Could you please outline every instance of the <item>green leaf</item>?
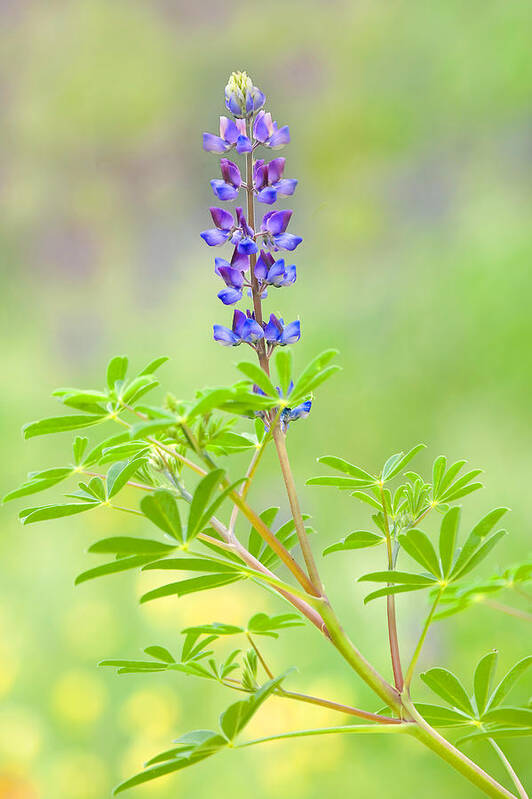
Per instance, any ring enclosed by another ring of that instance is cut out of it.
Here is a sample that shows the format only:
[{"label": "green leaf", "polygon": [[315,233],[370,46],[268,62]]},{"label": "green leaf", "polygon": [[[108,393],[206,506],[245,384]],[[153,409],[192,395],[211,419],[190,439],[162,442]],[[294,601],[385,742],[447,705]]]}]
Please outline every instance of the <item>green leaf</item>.
[{"label": "green leaf", "polygon": [[165,647],[159,646],[150,646],[145,648],[144,652],[150,656],[162,661],[167,664],[176,662],[174,658],[171,654]]},{"label": "green leaf", "polygon": [[144,376],[138,376],[131,381],[124,389],[121,395],[121,398],[124,403],[130,405],[144,395],[150,390],[158,386],[159,382],[156,378],[146,375]]},{"label": "green leaf", "polygon": [[333,552],[351,550],[370,547],[381,544],[386,540],[382,535],[373,532],[360,530],[351,533],[335,544],[328,546],[323,552],[324,556]]},{"label": "green leaf", "polygon": [[489,708],[493,708],[500,704],[520,678],[532,664],[532,655],[524,658],[515,664],[507,673],[497,686],[490,699],[488,705]]},{"label": "green leaf", "polygon": [[497,662],[498,653],[494,650],[481,658],[475,670],[474,677],[474,694],[479,716],[482,716],[486,707]]},{"label": "green leaf", "polygon": [[73,442],[73,456],[75,465],[80,465],[87,446],[90,439],[80,436],[76,436]]},{"label": "green leaf", "polygon": [[117,356],[112,358],[107,367],[107,384],[110,390],[115,390],[115,384],[124,380],[126,376],[128,364],[128,358],[125,356]]},{"label": "green leaf", "polygon": [[94,447],[86,456],[83,462],[83,467],[87,468],[99,462],[104,450],[113,446],[129,441],[130,437],[129,431],[125,431],[125,432],[117,434],[107,438]]},{"label": "green leaf", "polygon": [[530,727],[507,727],[493,728],[488,731],[478,731],[459,739],[456,743],[459,745],[467,741],[475,739],[497,738],[506,738],[523,737],[532,735],[532,726]]},{"label": "green leaf", "polygon": [[109,499],[116,495],[128,482],[131,477],[147,462],[147,458],[141,457],[126,461],[118,462],[112,465],[107,474],[107,494]]},{"label": "green leaf", "polygon": [[224,636],[229,636],[244,633],[244,628],[238,626],[217,622],[195,626],[181,630],[182,634],[196,633],[199,635],[203,634],[208,635],[213,635],[217,637]]},{"label": "green leaf", "polygon": [[521,726],[532,727],[532,709],[528,708],[512,707],[507,707],[501,706],[486,711],[482,717],[482,722],[488,724],[492,723],[501,724],[507,726]]},{"label": "green leaf", "polygon": [[475,712],[463,685],[453,673],[441,667],[436,667],[420,674],[420,677],[431,690],[450,704],[467,714],[471,716],[475,716]]},{"label": "green leaf", "polygon": [[139,376],[150,375],[154,373],[157,369],[169,360],[169,358],[165,356],[162,356],[151,361],[139,374]]},{"label": "green leaf", "polygon": [[460,507],[453,507],[447,511],[442,520],[440,529],[439,544],[439,549],[443,573],[444,578],[448,577],[451,571],[456,544],[460,514]]},{"label": "green leaf", "polygon": [[329,466],[359,480],[369,484],[375,483],[377,479],[376,477],[365,470],[341,458],[334,456],[323,456],[318,458],[318,462]]},{"label": "green leaf", "polygon": [[66,479],[73,474],[73,470],[69,467],[47,470],[55,475],[43,479],[41,475],[46,473],[38,473],[40,477],[34,477],[17,488],[5,495],[1,501],[5,503],[17,498],[34,494],[54,486]]},{"label": "green leaf", "polygon": [[234,563],[200,557],[186,556],[170,558],[161,559],[151,562],[147,565],[146,570],[172,570],[199,571],[219,573],[225,572],[230,573],[234,573],[238,568]]},{"label": "green leaf", "polygon": [[410,584],[406,585],[396,585],[392,586],[390,585],[372,592],[364,598],[364,605],[374,600],[385,596],[421,590],[427,587],[427,585],[413,585]]},{"label": "green leaf", "polygon": [[178,508],[176,499],[173,493],[167,489],[161,488],[156,490],[151,494],[147,495],[140,501],[140,507],[143,514],[154,524],[166,533],[178,541],[183,542],[183,532]]},{"label": "green leaf", "polygon": [[385,582],[390,583],[410,585],[428,586],[438,582],[432,577],[424,575],[393,570],[384,570],[365,574],[358,578],[359,581]]},{"label": "green leaf", "polygon": [[334,476],[321,476],[319,477],[311,478],[306,481],[306,486],[330,486],[345,489],[359,488],[367,486],[371,483],[367,481],[350,477]]},{"label": "green leaf", "polygon": [[306,397],[320,385],[340,371],[342,367],[334,365],[322,370],[313,377],[300,386],[297,383],[290,396],[291,400],[294,404]]},{"label": "green leaf", "polygon": [[200,530],[204,513],[213,493],[222,480],[224,475],[224,471],[220,469],[216,469],[206,474],[198,484],[194,493],[190,506],[187,530],[187,540],[195,537]]},{"label": "green leaf", "polygon": [[114,790],[115,795],[123,791],[165,775],[175,772],[192,765],[212,755],[217,751],[227,745],[227,740],[214,732],[200,744],[194,747],[188,754],[177,757],[167,762],[147,768],[142,772],[127,780],[118,785]]},{"label": "green leaf", "polygon": [[106,414],[88,415],[78,415],[51,417],[28,423],[22,427],[24,439],[29,439],[37,436],[69,431],[95,425],[103,421],[107,418]]},{"label": "green leaf", "polygon": [[440,456],[436,458],[433,464],[433,472],[432,476],[433,484],[433,494],[435,498],[438,494],[441,481],[445,472],[446,464],[447,462],[445,456]]},{"label": "green leaf", "polygon": [[506,530],[501,530],[493,534],[490,538],[489,538],[479,547],[476,550],[462,568],[458,570],[458,562],[460,559],[460,555],[451,575],[452,579],[456,580],[464,576],[476,567],[481,561],[485,559],[494,547],[501,539],[507,535]]},{"label": "green leaf", "polygon": [[[264,542],[260,535],[252,525],[250,530],[248,542],[248,550],[253,556],[258,558],[263,548]],[[268,528],[271,528],[279,511],[279,507],[272,507],[267,509],[266,509],[259,514],[260,519],[265,523]]]},{"label": "green leaf", "polygon": [[[467,495],[483,487],[483,483],[477,482],[466,486],[458,490],[453,489],[453,490],[445,494],[445,501],[446,503],[454,501]],[[443,504],[441,508],[445,507]]]},{"label": "green leaf", "polygon": [[355,497],[361,501],[382,512],[382,504],[374,497],[362,491],[356,491],[351,494]]},{"label": "green leaf", "polygon": [[436,727],[454,727],[468,725],[471,723],[470,718],[461,714],[457,711],[450,708],[424,703],[415,703],[416,709],[429,724]]},{"label": "green leaf", "polygon": [[148,454],[151,447],[144,441],[131,441],[113,446],[105,449],[99,461],[100,464],[115,463],[119,461],[126,460]]},{"label": "green leaf", "polygon": [[293,361],[292,350],[287,347],[282,348],[278,348],[275,358],[275,363],[278,376],[279,382],[283,396],[287,397],[292,375]]},{"label": "green leaf", "polygon": [[258,635],[263,635],[275,638],[278,638],[277,631],[293,627],[304,626],[304,622],[299,614],[290,613],[273,616],[269,616],[264,613],[257,613],[248,621],[247,628],[249,632]]},{"label": "green leaf", "polygon": [[439,499],[442,493],[444,493],[451,484],[467,461],[465,460],[461,460],[454,463],[444,474],[440,481],[438,488],[438,493],[434,495],[434,498]]},{"label": "green leaf", "polygon": [[421,530],[415,529],[411,529],[405,534],[399,535],[399,541],[406,552],[415,560],[432,574],[438,578],[441,576],[441,568],[438,558],[430,540]]},{"label": "green leaf", "polygon": [[88,570],[78,575],[75,580],[75,586],[82,583],[95,578],[128,570],[138,568],[152,560],[152,557],[139,555],[120,559]]},{"label": "green leaf", "polygon": [[414,446],[407,454],[399,453],[391,457],[386,463],[382,472],[382,480],[387,481],[391,479],[405,468],[407,464],[411,461],[418,452],[426,447],[425,443]]},{"label": "green leaf", "polygon": [[256,692],[246,699],[235,703],[220,715],[220,726],[224,734],[229,741],[233,741],[240,731],[241,732],[267,698],[270,696],[286,677],[286,673],[267,682]]},{"label": "green leaf", "polygon": [[193,528],[190,527],[190,516],[189,519],[189,524],[187,532],[187,540],[191,540],[191,538],[197,536],[205,526],[209,524],[210,520],[227,497],[235,491],[247,478],[241,478],[223,490],[205,510],[197,525]]},{"label": "green leaf", "polygon": [[478,522],[473,529],[466,540],[462,549],[455,563],[450,577],[455,578],[469,562],[483,541],[497,523],[502,516],[506,513],[508,509],[504,507],[500,507],[491,511]]},{"label": "green leaf", "polygon": [[268,397],[278,398],[278,394],[270,378],[257,364],[250,362],[241,362],[236,366],[239,370],[262,390]]},{"label": "green leaf", "polygon": [[49,505],[34,509],[33,508],[27,516],[23,510],[23,524],[25,525],[78,514],[99,506],[100,502],[85,502],[81,503],[58,505]]},{"label": "green leaf", "polygon": [[238,574],[232,574],[223,573],[202,576],[172,583],[158,588],[148,592],[141,596],[140,601],[141,604],[159,598],[171,596],[176,596],[180,597],[188,594],[224,586],[243,578]]},{"label": "green leaf", "polygon": [[234,392],[232,388],[223,387],[221,388],[209,389],[205,391],[195,405],[191,408],[187,414],[187,418],[190,419],[210,413],[213,409],[218,408],[226,402],[234,397]]},{"label": "green leaf", "polygon": [[176,547],[155,540],[123,536],[118,537],[111,537],[100,540],[91,545],[88,551],[92,553],[113,553],[122,555],[126,554],[149,555],[147,554],[161,555],[173,551]]},{"label": "green leaf", "polygon": [[309,387],[316,376],[321,373],[338,353],[338,350],[330,349],[321,353],[312,360],[300,375],[294,386],[291,396],[295,399],[309,392]]}]

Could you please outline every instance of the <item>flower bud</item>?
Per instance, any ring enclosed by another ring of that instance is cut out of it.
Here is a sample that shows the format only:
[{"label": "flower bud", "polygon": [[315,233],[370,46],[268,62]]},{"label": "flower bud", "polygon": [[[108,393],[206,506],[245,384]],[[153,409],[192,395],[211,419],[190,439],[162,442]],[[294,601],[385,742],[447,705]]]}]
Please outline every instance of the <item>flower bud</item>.
[{"label": "flower bud", "polygon": [[225,90],[225,103],[227,108],[235,117],[241,118],[249,117],[263,106],[265,101],[265,96],[258,88],[254,86],[251,79],[244,70],[244,72],[232,72]]}]

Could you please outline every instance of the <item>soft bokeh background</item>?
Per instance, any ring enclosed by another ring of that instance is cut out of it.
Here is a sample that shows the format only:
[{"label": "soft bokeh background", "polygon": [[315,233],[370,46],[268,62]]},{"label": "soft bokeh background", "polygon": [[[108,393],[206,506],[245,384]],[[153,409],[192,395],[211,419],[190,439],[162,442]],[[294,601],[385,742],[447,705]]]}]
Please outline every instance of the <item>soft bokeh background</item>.
[{"label": "soft bokeh background", "polygon": [[[56,410],[49,394],[57,385],[99,386],[107,357],[126,351],[137,366],[162,353],[172,357],[163,372],[166,387],[188,398],[197,386],[233,380],[235,355],[211,343],[211,321],[227,322],[230,313],[217,302],[211,255],[198,239],[212,201],[207,181],[216,171],[216,159],[201,151],[200,132],[215,129],[228,72],[245,67],[265,91],[277,119],[291,128],[287,175],[300,178],[292,227],[306,239],[297,254],[298,283],[274,299],[288,318],[301,315],[304,336],[296,351],[299,366],[324,346],[339,346],[344,371],[321,391],[310,419],[295,425],[289,440],[298,482],[318,473],[314,457],[329,451],[376,469],[391,452],[425,441],[429,450],[416,463],[421,469],[441,452],[486,468],[486,488],[465,505],[466,523],[499,503],[511,506],[510,534],[484,571],[528,555],[532,512],[529,499],[532,441],[530,420],[531,260],[532,62],[530,51],[531,6],[527,0],[331,1],[256,3],[178,0],[3,0],[0,4],[2,129],[0,201],[2,285],[1,492],[21,482],[28,470],[66,462],[70,436],[21,443],[20,425]],[[176,649],[181,627],[193,621],[246,622],[252,608],[280,611],[283,604],[251,588],[231,587],[197,597],[162,600],[140,610],[134,601],[144,585],[132,575],[73,588],[73,576],[90,562],[83,550],[99,535],[136,531],[129,518],[98,511],[76,519],[21,529],[13,504],[2,509],[0,609],[0,796],[19,799],[103,799],[114,784],[187,729],[212,726],[232,697],[210,684],[169,675],[119,677],[95,667],[101,656],[135,656],[150,643]],[[478,795],[443,764],[410,741],[328,738],[230,753],[136,792],[142,797],[274,795],[311,799],[341,791],[367,797]],[[447,664],[469,682],[475,661],[495,645],[504,668],[527,653],[527,632],[519,621],[479,607],[433,629],[422,664]],[[301,669],[292,686],[375,708],[375,700],[310,629],[265,646],[278,670],[296,661]],[[364,609],[353,576],[375,563],[372,555],[329,558],[323,566],[330,592],[359,646],[389,674],[382,603]],[[312,513],[322,547],[365,523],[366,515],[348,496],[302,487],[302,504]],[[329,724],[329,714],[273,699],[260,713],[254,731]],[[418,594],[413,601],[399,599],[403,650],[413,646],[424,610]],[[252,498],[259,508],[283,499],[273,458]],[[509,742],[506,748],[524,777],[528,763],[525,743]],[[486,747],[469,752],[501,776]]]}]

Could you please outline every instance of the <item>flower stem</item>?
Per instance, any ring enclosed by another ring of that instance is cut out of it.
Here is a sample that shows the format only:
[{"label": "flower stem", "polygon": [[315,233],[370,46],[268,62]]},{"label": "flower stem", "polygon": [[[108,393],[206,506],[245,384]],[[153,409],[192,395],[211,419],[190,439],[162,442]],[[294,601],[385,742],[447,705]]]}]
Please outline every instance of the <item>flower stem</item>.
[{"label": "flower stem", "polygon": [[[401,691],[403,687],[403,678],[398,639],[396,617],[396,612],[395,599],[394,595],[390,594],[387,597],[387,610],[388,632],[391,660],[395,686],[398,691]],[[383,512],[387,551],[388,563],[388,570],[394,570],[394,564],[390,528],[383,487],[381,483],[380,490]]]},{"label": "flower stem", "polygon": [[520,799],[529,799],[526,791],[509,761],[502,750],[492,738],[489,738],[488,741],[494,750],[504,766],[516,788],[519,795]]}]

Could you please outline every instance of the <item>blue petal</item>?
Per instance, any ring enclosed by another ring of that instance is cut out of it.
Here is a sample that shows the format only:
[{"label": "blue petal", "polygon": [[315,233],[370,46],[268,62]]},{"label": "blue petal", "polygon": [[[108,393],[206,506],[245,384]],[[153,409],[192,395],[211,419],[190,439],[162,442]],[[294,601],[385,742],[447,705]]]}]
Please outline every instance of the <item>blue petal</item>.
[{"label": "blue petal", "polygon": [[201,238],[210,246],[219,246],[225,243],[229,237],[229,233],[216,228],[204,231],[200,234]]},{"label": "blue petal", "polygon": [[282,179],[277,182],[273,185],[276,189],[280,196],[287,197],[293,195],[298,182],[296,179]]},{"label": "blue petal", "polygon": [[232,200],[238,197],[238,190],[224,181],[219,179],[214,179],[210,181],[211,186],[216,197],[222,201]]},{"label": "blue petal", "polygon": [[239,154],[247,153],[252,151],[252,146],[250,141],[248,137],[243,135],[240,135],[237,140],[236,149]]},{"label": "blue petal", "polygon": [[308,400],[290,410],[289,416],[291,421],[298,420],[296,419],[304,418],[308,416],[310,412],[312,404],[311,400]]},{"label": "blue petal", "polygon": [[280,337],[279,343],[283,346],[290,344],[295,343],[300,340],[301,335],[300,328],[300,324],[299,320],[298,320],[286,325]]},{"label": "blue petal", "polygon": [[221,325],[214,324],[213,329],[213,333],[214,339],[220,343],[225,346],[235,346],[241,343],[239,337],[231,330]]},{"label": "blue petal", "polygon": [[217,295],[224,305],[232,305],[239,301],[242,297],[242,290],[237,289],[233,288],[228,288],[220,290]]},{"label": "blue petal", "polygon": [[242,335],[243,340],[249,343],[254,343],[258,340],[264,338],[264,333],[261,327],[255,320],[251,319],[247,319],[243,326]]},{"label": "blue petal", "polygon": [[203,149],[209,152],[222,153],[229,149],[229,145],[221,138],[212,134],[208,133],[203,133]]},{"label": "blue petal", "polygon": [[290,142],[290,137],[289,130],[288,126],[284,126],[280,129],[275,131],[271,136],[267,143],[267,145],[273,149],[279,148]]},{"label": "blue petal", "polygon": [[268,186],[263,189],[257,193],[257,200],[266,204],[272,204],[276,201],[277,197],[277,190],[273,187]]},{"label": "blue petal", "polygon": [[252,239],[248,238],[243,238],[238,244],[238,251],[243,254],[248,255],[253,254],[258,252],[258,248],[256,243]]},{"label": "blue petal", "polygon": [[284,249],[290,251],[295,250],[298,245],[302,242],[302,238],[288,233],[282,233],[273,237],[276,247],[280,249]]}]

